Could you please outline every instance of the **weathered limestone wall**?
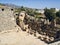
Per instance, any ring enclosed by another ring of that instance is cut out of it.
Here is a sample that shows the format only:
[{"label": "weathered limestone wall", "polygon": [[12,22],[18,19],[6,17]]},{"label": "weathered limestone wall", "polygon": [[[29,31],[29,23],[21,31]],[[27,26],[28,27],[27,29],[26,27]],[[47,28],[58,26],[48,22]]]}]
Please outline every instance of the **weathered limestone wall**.
[{"label": "weathered limestone wall", "polygon": [[0,7],[0,31],[5,30],[11,30],[16,28],[17,26],[15,22],[14,15],[13,16],[14,10],[14,9],[10,7]]}]

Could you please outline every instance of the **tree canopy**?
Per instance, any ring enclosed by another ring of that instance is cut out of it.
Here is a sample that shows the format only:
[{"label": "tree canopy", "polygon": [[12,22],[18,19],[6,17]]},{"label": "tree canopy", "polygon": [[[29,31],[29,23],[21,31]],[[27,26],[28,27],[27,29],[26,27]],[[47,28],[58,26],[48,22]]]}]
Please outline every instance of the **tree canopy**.
[{"label": "tree canopy", "polygon": [[48,20],[49,18],[50,21],[56,18],[55,8],[54,10],[54,8],[48,9],[46,8],[44,13]]},{"label": "tree canopy", "polygon": [[57,17],[60,17],[60,12],[59,10],[56,14]]}]

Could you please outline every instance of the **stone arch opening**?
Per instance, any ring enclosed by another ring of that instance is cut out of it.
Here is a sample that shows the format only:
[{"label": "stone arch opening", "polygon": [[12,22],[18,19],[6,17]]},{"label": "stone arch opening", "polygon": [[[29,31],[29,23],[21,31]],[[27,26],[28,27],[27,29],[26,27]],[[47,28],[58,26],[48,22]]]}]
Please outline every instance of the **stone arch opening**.
[{"label": "stone arch opening", "polygon": [[23,15],[19,15],[22,17],[23,17]]},{"label": "stone arch opening", "polygon": [[1,10],[4,11],[4,9]]},{"label": "stone arch opening", "polygon": [[20,14],[15,14],[17,16]]},{"label": "stone arch opening", "polygon": [[13,11],[13,9],[10,10]]}]

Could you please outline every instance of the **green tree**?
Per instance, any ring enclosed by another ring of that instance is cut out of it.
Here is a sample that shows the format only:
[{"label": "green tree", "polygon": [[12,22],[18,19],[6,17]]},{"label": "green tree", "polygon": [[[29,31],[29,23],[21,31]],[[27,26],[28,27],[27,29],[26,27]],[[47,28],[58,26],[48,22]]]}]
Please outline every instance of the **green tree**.
[{"label": "green tree", "polygon": [[22,5],[20,9],[22,10],[20,11],[25,11],[25,9]]},{"label": "green tree", "polygon": [[57,10],[54,8],[50,8],[51,12],[55,12]]},{"label": "green tree", "polygon": [[49,18],[50,21],[56,18],[55,10],[54,12],[53,9],[48,9],[46,8],[44,13],[48,20]]},{"label": "green tree", "polygon": [[48,9],[46,8],[44,13],[47,18],[48,20],[49,18],[49,22],[50,20],[53,27],[56,26],[56,16],[55,9]]},{"label": "green tree", "polygon": [[57,13],[56,11],[56,16],[60,18],[60,11],[58,11]]},{"label": "green tree", "polygon": [[60,24],[60,11],[58,11],[57,13],[56,11],[57,20],[57,24]]}]

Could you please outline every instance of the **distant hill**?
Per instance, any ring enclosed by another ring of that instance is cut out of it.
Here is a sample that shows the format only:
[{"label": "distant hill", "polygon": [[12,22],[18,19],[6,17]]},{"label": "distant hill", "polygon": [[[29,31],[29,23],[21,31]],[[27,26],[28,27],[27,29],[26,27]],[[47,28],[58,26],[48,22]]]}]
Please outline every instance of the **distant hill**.
[{"label": "distant hill", "polygon": [[4,4],[0,3],[1,6],[5,6],[15,8],[19,8],[21,7],[13,4],[6,4],[8,3]]},{"label": "distant hill", "polygon": [[0,3],[0,5],[5,6],[5,4]]},{"label": "distant hill", "polygon": [[[7,4],[0,3],[0,5],[5,6],[16,8],[21,8],[22,6],[18,6],[14,4],[10,4],[6,3]],[[37,8],[33,8],[25,7],[23,5],[23,7],[27,9],[31,9],[35,10]],[[37,10],[38,10],[39,9],[37,9]]]}]

